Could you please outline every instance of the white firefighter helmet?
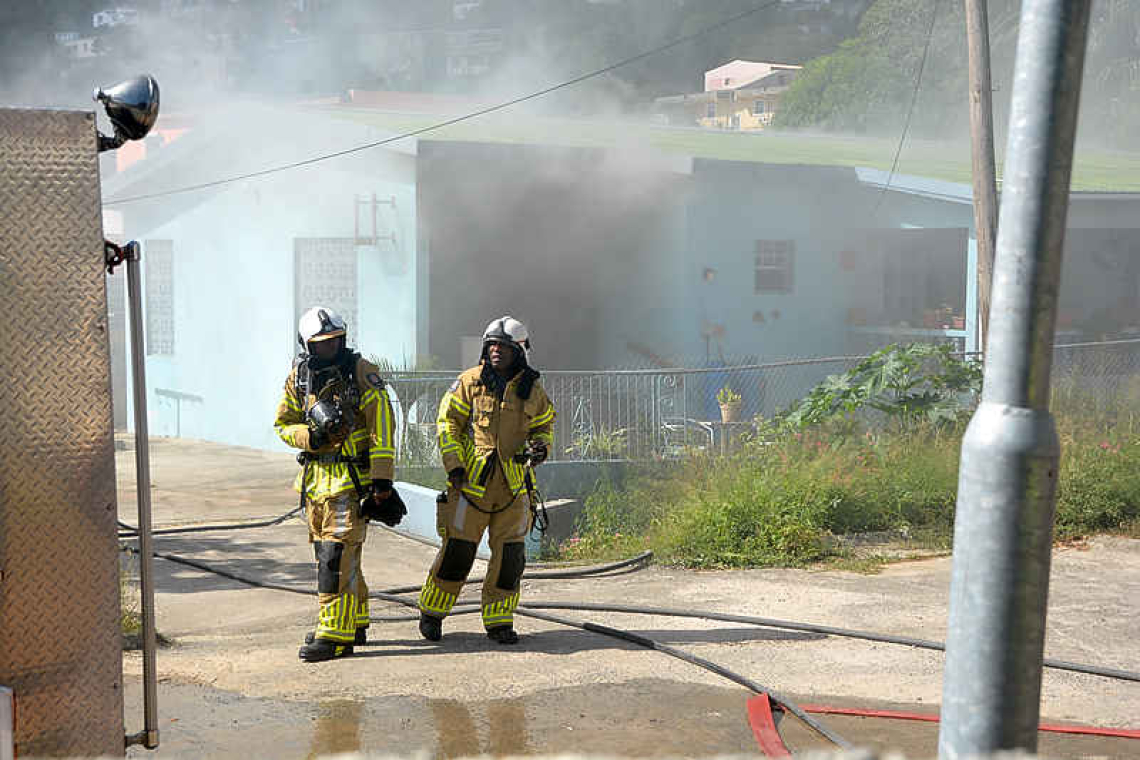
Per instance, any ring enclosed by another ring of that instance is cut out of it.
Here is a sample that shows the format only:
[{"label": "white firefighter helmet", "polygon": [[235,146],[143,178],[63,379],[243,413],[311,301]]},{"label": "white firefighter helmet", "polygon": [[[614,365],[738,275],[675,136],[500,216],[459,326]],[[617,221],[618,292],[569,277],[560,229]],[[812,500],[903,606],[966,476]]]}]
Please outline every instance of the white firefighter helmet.
[{"label": "white firefighter helmet", "polygon": [[525,324],[512,317],[508,315],[496,319],[489,323],[482,336],[484,351],[488,345],[493,342],[503,343],[512,346],[525,359],[529,359],[530,347],[529,334]]},{"label": "white firefighter helmet", "polygon": [[310,344],[317,342],[345,336],[347,331],[346,324],[343,318],[333,310],[325,307],[315,306],[306,311],[301,317],[298,326],[298,342],[306,351],[310,351]]}]

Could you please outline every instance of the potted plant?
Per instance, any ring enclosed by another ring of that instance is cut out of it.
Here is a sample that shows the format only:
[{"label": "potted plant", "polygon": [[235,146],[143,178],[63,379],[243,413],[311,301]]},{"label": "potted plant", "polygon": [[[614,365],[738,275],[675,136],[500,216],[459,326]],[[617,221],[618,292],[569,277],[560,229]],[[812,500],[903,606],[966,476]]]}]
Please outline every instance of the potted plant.
[{"label": "potted plant", "polygon": [[741,395],[732,390],[727,384],[719,390],[716,397],[720,408],[722,422],[729,423],[738,421],[741,409],[743,403]]}]

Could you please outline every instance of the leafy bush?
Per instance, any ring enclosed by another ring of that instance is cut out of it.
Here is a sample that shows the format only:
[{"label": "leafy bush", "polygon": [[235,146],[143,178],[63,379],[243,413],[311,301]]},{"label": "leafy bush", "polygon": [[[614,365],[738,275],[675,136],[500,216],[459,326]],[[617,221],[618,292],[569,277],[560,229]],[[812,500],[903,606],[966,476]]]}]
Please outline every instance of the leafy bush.
[{"label": "leafy bush", "polygon": [[921,423],[955,423],[970,411],[981,389],[982,369],[976,360],[959,358],[952,353],[950,346],[919,343],[906,346],[890,345],[872,354],[847,373],[830,376],[816,387],[796,406],[782,416],[783,424],[799,429],[849,417],[867,409],[874,410],[903,425]]}]

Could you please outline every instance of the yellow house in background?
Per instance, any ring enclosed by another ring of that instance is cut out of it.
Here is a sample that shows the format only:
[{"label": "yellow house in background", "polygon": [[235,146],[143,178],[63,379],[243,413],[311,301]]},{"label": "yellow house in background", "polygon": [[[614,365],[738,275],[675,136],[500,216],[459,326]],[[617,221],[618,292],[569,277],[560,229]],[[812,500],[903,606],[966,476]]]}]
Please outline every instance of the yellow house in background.
[{"label": "yellow house in background", "polygon": [[704,92],[657,98],[654,103],[657,112],[672,124],[683,125],[697,124],[703,127],[731,130],[759,130],[768,126],[779,107],[780,98],[803,67],[797,65],[736,60],[704,73]]}]

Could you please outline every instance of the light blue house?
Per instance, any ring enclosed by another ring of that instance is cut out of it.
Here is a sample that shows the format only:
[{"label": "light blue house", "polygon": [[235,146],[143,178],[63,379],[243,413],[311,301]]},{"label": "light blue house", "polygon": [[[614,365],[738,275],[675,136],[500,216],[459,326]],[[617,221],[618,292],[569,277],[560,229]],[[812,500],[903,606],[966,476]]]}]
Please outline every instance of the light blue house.
[{"label": "light blue house", "polygon": [[[375,139],[371,130],[340,127],[332,139],[322,118],[289,113],[287,119],[259,109],[248,118],[194,131],[140,163],[104,181],[104,202],[121,227],[122,237],[143,243],[149,425],[152,434],[196,438],[259,448],[279,448],[272,424],[276,403],[297,348],[297,315],[314,302],[343,311],[351,327],[351,342],[367,354],[396,360],[415,355],[416,274],[414,157],[398,150],[362,151],[343,158],[252,179],[135,201],[126,199],[277,166]],[[111,333],[120,368],[124,365],[121,325]],[[123,275],[108,279],[111,288],[122,288]],[[129,397],[123,382],[117,398],[123,406]]]},{"label": "light blue house", "polygon": [[[659,275],[668,271],[669,282],[645,287],[640,301],[626,298],[613,305],[637,304],[633,311],[612,321],[642,330],[627,343],[645,342],[657,355],[687,357],[687,366],[774,362],[792,357],[862,356],[888,343],[947,342],[962,351],[978,351],[976,243],[971,188],[963,184],[860,168],[695,160],[684,193],[685,238],[677,261],[661,261]],[[1059,343],[1140,335],[1140,193],[1079,192],[1072,194],[1058,322]],[[782,408],[837,368],[833,365],[783,370],[778,387],[754,390],[746,411],[770,414]],[[654,330],[663,322],[672,326],[673,341],[654,344]],[[675,304],[673,313],[661,320],[655,313],[661,304]],[[716,414],[710,387],[708,415]]]},{"label": "light blue house", "polygon": [[[151,431],[261,448],[280,448],[269,423],[294,352],[296,316],[312,303],[325,303],[345,313],[354,341],[364,352],[400,366],[426,356],[453,370],[474,361],[483,325],[506,312],[527,321],[534,337],[536,362],[545,370],[642,366],[697,366],[864,353],[889,342],[945,340],[966,351],[977,350],[975,248],[970,189],[965,185],[868,169],[719,160],[614,149],[431,140],[395,143],[247,180],[126,203],[114,201],[289,164],[384,138],[371,127],[311,111],[233,121],[229,129],[197,130],[104,184],[104,199],[121,218],[122,235],[144,242]],[[1058,325],[1062,339],[1094,339],[1140,327],[1140,194],[1074,193]],[[774,393],[752,399],[750,410],[770,412],[792,400]],[[826,369],[804,369],[796,389],[806,390]]]}]

